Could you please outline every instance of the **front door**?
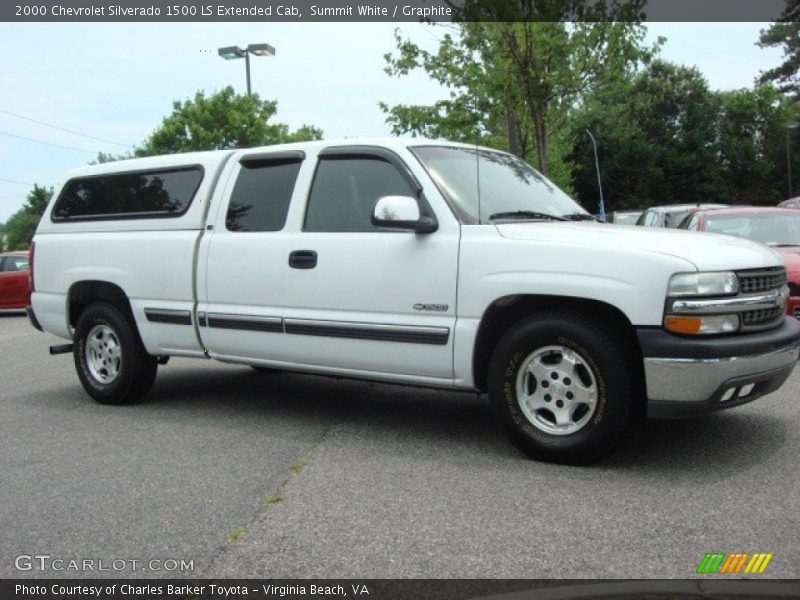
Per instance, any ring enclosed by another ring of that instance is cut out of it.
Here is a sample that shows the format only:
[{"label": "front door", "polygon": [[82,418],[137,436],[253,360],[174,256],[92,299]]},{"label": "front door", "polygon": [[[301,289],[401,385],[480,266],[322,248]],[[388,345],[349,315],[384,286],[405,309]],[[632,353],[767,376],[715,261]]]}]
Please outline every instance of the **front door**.
[{"label": "front door", "polygon": [[453,343],[456,307],[456,293],[459,227],[449,220],[434,233],[427,234],[375,228],[370,221],[374,205],[381,196],[397,195],[418,197],[427,206],[417,181],[399,157],[383,150],[350,150],[342,146],[344,152],[320,153],[300,231],[286,233],[287,256],[283,257],[283,268],[286,340],[281,353],[291,362],[360,372],[366,376],[384,373],[396,378],[452,379],[453,375]]}]

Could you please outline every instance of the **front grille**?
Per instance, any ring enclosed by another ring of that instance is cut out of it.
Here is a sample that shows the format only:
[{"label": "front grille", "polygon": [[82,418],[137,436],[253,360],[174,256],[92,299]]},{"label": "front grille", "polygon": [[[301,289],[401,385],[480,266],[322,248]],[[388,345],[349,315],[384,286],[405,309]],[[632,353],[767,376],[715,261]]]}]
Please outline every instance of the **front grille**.
[{"label": "front grille", "polygon": [[795,307],[794,312],[795,319],[796,318],[800,319],[800,307]]},{"label": "front grille", "polygon": [[750,294],[763,292],[781,288],[785,285],[787,280],[786,271],[782,266],[774,269],[754,271],[742,271],[737,273],[739,280],[741,294]]},{"label": "front grille", "polygon": [[779,307],[768,309],[764,309],[749,311],[741,313],[741,320],[743,328],[755,327],[770,324],[779,317],[783,315],[783,309]]},{"label": "front grille", "polygon": [[[782,267],[774,267],[776,268],[742,271],[737,272],[740,286],[739,295],[756,295],[781,290],[786,286],[787,280],[786,268]],[[785,307],[777,306],[770,308],[740,312],[742,331],[754,331],[767,329],[778,326],[782,322],[784,313]]]}]

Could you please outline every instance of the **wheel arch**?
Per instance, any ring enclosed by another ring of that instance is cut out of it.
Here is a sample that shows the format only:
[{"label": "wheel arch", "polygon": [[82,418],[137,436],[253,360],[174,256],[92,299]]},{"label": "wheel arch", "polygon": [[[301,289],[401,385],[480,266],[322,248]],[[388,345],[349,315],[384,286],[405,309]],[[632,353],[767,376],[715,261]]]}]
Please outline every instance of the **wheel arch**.
[{"label": "wheel arch", "polygon": [[84,280],[73,283],[68,290],[67,299],[67,318],[69,327],[74,328],[83,311],[94,302],[106,302],[120,308],[130,320],[135,328],[135,321],[128,296],[124,290],[117,284],[101,280]]},{"label": "wheel arch", "polygon": [[629,348],[637,370],[637,374],[644,382],[644,373],[641,351],[634,327],[624,312],[614,305],[598,300],[565,296],[520,294],[502,296],[492,302],[483,313],[478,329],[473,349],[472,362],[473,381],[476,388],[483,392],[487,391],[489,365],[493,351],[499,341],[513,324],[540,311],[554,309],[573,312],[604,326],[610,325],[613,330],[618,332]]}]

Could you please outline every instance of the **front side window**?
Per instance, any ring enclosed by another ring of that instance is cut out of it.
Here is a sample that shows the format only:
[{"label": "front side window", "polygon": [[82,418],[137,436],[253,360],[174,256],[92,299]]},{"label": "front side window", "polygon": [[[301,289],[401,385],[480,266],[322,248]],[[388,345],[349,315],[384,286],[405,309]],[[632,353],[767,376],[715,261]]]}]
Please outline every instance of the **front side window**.
[{"label": "front side window", "polygon": [[279,231],[284,227],[291,199],[301,162],[297,160],[285,161],[266,161],[243,164],[233,189],[226,216],[226,226],[228,230],[238,232]]},{"label": "front side window", "polygon": [[418,146],[411,149],[443,194],[461,215],[465,215],[470,223],[485,223],[501,219],[549,219],[560,220],[565,218],[592,219],[590,215],[566,194],[532,167],[515,156],[506,153],[477,148],[442,146]]},{"label": "front side window", "polygon": [[178,216],[187,210],[199,186],[203,176],[202,169],[197,166],[172,169],[122,173],[76,178],[68,181],[55,204],[52,215],[53,220],[88,219],[97,219],[121,217],[145,217]]},{"label": "front side window", "polygon": [[370,157],[325,157],[320,159],[309,196],[304,228],[307,231],[379,231],[372,225],[371,218],[374,207],[379,198],[392,195],[415,196],[414,191],[407,181],[393,165],[383,159]]}]

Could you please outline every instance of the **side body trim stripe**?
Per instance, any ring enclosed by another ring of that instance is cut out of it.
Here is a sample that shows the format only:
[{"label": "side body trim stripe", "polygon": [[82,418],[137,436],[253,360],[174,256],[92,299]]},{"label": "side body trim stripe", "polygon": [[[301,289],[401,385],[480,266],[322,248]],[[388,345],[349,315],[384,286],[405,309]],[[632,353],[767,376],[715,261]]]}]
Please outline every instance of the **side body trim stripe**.
[{"label": "side body trim stripe", "polygon": [[269,317],[229,314],[212,313],[207,313],[205,320],[207,327],[227,329],[236,329],[253,331],[274,332],[283,332],[283,326],[281,317]]},{"label": "side body trim stripe", "polygon": [[286,319],[284,322],[286,333],[290,334],[386,341],[439,345],[446,345],[449,338],[449,328],[437,327],[409,326],[401,326],[393,325],[293,319]]},{"label": "side body trim stripe", "polygon": [[192,325],[191,311],[185,310],[163,309],[145,308],[145,313],[147,320],[151,322],[181,325]]},{"label": "side body trim stripe", "polygon": [[[450,329],[446,327],[408,326],[371,323],[328,321],[297,319],[283,319],[279,317],[201,312],[196,313],[199,327],[282,333],[291,334],[408,343],[436,345],[445,345],[449,342]],[[190,312],[147,308],[145,312],[149,321],[176,324],[192,325]]]}]

